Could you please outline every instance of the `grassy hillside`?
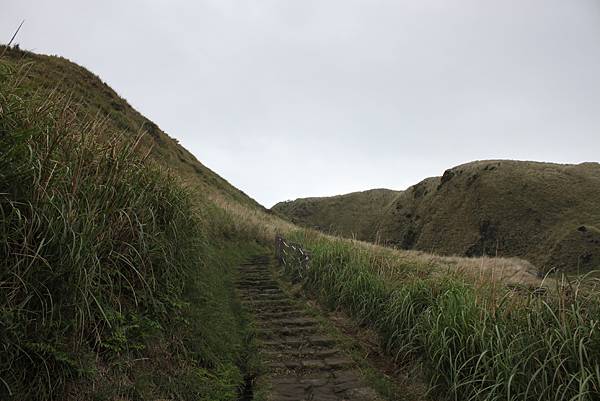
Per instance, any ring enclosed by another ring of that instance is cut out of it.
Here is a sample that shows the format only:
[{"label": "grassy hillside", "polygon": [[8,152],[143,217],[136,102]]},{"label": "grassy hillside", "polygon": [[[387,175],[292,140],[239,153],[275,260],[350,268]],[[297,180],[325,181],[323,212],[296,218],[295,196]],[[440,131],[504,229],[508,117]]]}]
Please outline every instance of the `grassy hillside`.
[{"label": "grassy hillside", "polygon": [[[414,249],[443,254],[471,256],[485,255],[515,256],[524,258],[545,270],[556,268],[573,271],[600,268],[600,164],[594,163],[571,165],[501,160],[503,161],[479,161],[455,167],[444,172],[443,176],[426,179],[405,191],[395,193],[395,199],[385,204],[369,201],[359,193],[348,196],[303,200],[277,204],[274,210],[289,217],[295,222],[313,227],[324,226],[347,237],[354,235],[361,239],[372,241],[378,240],[405,249]],[[351,219],[352,215],[360,216],[363,209],[365,219]],[[330,207],[334,199],[338,199],[335,208]],[[345,210],[353,211],[350,216]]]},{"label": "grassy hillside", "polygon": [[[299,272],[293,262],[287,268],[311,294],[330,307],[347,311],[356,321],[378,332],[384,347],[402,370],[418,362],[430,376],[432,391],[457,400],[596,400],[600,391],[598,309],[598,282],[563,282],[539,279],[531,265],[521,259],[444,257],[414,250],[400,250],[326,236],[311,230],[301,230],[271,214],[202,165],[185,150],[128,105],[94,75],[62,58],[36,55],[16,49],[0,48],[0,340],[0,400],[154,400],[235,401],[260,368],[251,329],[233,291],[234,267],[251,255],[271,249],[275,233],[282,233],[311,251],[310,269]],[[375,239],[377,231],[389,236],[388,241],[408,247],[424,247],[419,241],[434,241],[435,233],[418,230],[426,212],[451,199],[457,217],[469,212],[464,188],[480,188],[479,193],[498,197],[515,185],[513,162],[487,162],[458,168],[402,192],[379,190],[336,197],[319,217],[347,236],[362,228],[361,235]],[[533,193],[555,196],[558,183],[571,192],[560,202],[537,202],[548,214],[536,215],[568,226],[576,219],[575,230],[556,230],[557,240],[545,257],[557,265],[564,255],[582,254],[597,238],[599,225],[595,219],[597,165],[567,166],[532,164],[535,171],[524,182]],[[303,222],[319,210],[320,199],[312,199],[305,208],[292,201],[279,208],[304,213]],[[407,235],[401,217],[414,222],[416,234]],[[451,212],[428,216],[453,225]],[[491,213],[502,205],[487,208],[478,203],[478,213]],[[539,290],[539,285],[553,283],[557,289]],[[335,221],[342,208],[345,226]],[[494,171],[504,178],[487,181]],[[581,184],[581,192],[568,186],[574,182]],[[483,241],[479,249],[487,252],[488,242]],[[382,224],[393,219],[398,226]]]},{"label": "grassy hillside", "polygon": [[377,226],[384,213],[396,198],[398,193],[394,191],[385,189],[374,189],[368,191],[351,193],[349,194],[330,197],[321,197],[305,198],[292,201],[281,202],[273,206],[273,210],[281,216],[289,218],[293,223],[297,223],[329,233],[349,236],[354,235],[361,239],[375,239]]},{"label": "grassy hillside", "polygon": [[343,310],[363,326],[376,330],[383,347],[395,360],[399,369],[414,380],[414,372],[424,371],[429,380],[430,393],[441,400],[472,401],[597,400],[600,396],[600,328],[596,319],[600,310],[598,280],[589,278],[549,283],[549,291],[525,291],[518,287],[501,285],[494,276],[474,276],[443,266],[451,260],[442,258],[428,262],[422,255],[328,236],[305,230],[292,233],[288,237],[310,252],[311,258],[308,267],[299,261],[293,252],[283,253],[286,272],[301,283],[304,289],[334,311]]},{"label": "grassy hillside", "polygon": [[138,113],[91,73],[61,58],[40,56],[14,49],[0,48],[0,118],[0,339],[0,400],[236,400],[253,363],[244,317],[233,295],[232,268],[254,252],[263,252],[262,238],[259,228],[243,224],[212,199],[258,214],[262,210],[256,203],[202,165],[174,141]]},{"label": "grassy hillside", "polygon": [[19,71],[22,81],[19,85],[25,97],[35,93],[39,96],[46,96],[52,93],[56,96],[67,98],[80,109],[80,113],[85,114],[87,119],[102,120],[106,127],[105,132],[119,132],[135,141],[141,132],[146,134],[140,140],[143,147],[150,150],[150,157],[161,165],[172,170],[190,185],[197,186],[197,190],[220,194],[225,197],[253,207],[262,207],[241,191],[231,185],[225,180],[203,165],[188,151],[175,140],[165,133],[154,123],[132,108],[126,100],[122,98],[97,76],[86,69],[62,57],[42,55],[17,49],[0,46],[0,53],[4,53],[3,64]]}]

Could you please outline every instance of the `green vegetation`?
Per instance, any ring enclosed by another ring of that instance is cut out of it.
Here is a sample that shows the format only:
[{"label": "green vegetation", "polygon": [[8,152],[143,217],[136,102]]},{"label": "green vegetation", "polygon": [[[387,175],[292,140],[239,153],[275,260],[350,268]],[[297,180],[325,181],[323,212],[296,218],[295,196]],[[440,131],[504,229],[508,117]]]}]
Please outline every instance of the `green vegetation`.
[{"label": "green vegetation", "polygon": [[[234,267],[250,255],[266,251],[276,232],[289,234],[313,253],[308,270],[301,273],[303,286],[332,308],[342,308],[358,322],[379,332],[386,350],[402,365],[420,364],[430,377],[432,393],[447,393],[455,400],[593,400],[600,396],[600,334],[597,317],[600,312],[596,282],[557,284],[557,290],[540,296],[527,296],[503,286],[503,281],[540,285],[529,265],[519,260],[440,257],[414,251],[400,251],[319,235],[279,220],[206,167],[90,72],[64,59],[0,47],[0,361],[0,400],[237,400],[246,382],[260,369],[249,324],[233,293]],[[297,201],[276,207],[282,215],[294,215],[300,223],[376,241],[379,235],[387,244],[449,254],[495,254],[524,256],[546,268],[587,270],[597,265],[600,221],[597,208],[598,164],[568,166],[500,161],[475,163],[458,167],[402,192],[375,190],[325,200]],[[289,272],[299,278],[298,265]]]},{"label": "green vegetation", "polygon": [[[197,192],[203,195],[216,194],[249,207],[264,210],[259,204],[202,164],[188,151],[175,140],[165,133],[154,123],[138,112],[97,76],[84,68],[62,57],[43,55],[4,46],[0,46],[3,64],[19,72],[20,80],[19,86],[23,97],[42,96],[64,97],[75,103],[88,120],[102,120],[105,125],[105,133],[117,132],[132,140],[136,140],[142,132],[147,134],[140,139],[140,145],[150,152],[149,158],[175,173]],[[98,136],[107,135],[99,131]]]},{"label": "green vegetation", "polygon": [[[378,355],[368,355],[372,350],[368,349],[362,341],[354,336],[343,333],[339,326],[340,321],[350,324],[355,324],[347,319],[336,316],[337,326],[333,322],[324,310],[308,301],[303,307],[314,319],[318,320],[321,328],[327,335],[335,339],[337,345],[341,347],[345,354],[351,358],[359,369],[367,384],[372,388],[376,390],[378,394],[387,400],[394,401],[407,400],[416,401],[424,399],[424,390],[417,385],[418,381],[415,372],[411,372],[410,384],[404,382],[400,384],[390,378],[373,365],[373,361]],[[311,293],[304,293],[302,288],[292,284],[297,278],[294,271],[283,272],[277,265],[274,272],[274,277],[285,292],[292,297],[305,296],[311,297]]]},{"label": "green vegetation", "polygon": [[[128,112],[102,114],[95,109],[109,90],[104,85],[78,99],[68,91],[98,82],[93,75],[60,59],[43,57],[10,49],[6,60],[0,60],[0,266],[0,400],[111,399],[235,400],[253,361],[248,352],[244,318],[233,294],[231,267],[261,248],[253,229],[240,225],[234,218],[208,199],[205,189],[212,179],[214,192],[238,201],[243,195],[205,168],[200,181],[195,182],[187,175],[160,167],[158,156],[148,156],[152,143],[128,126],[115,123]],[[44,72],[52,75],[58,66],[65,66],[63,85],[51,90],[55,75],[44,81]]]},{"label": "green vegetation", "polygon": [[429,178],[402,192],[377,190],[378,199],[369,191],[328,198],[310,198],[280,203],[273,210],[302,225],[351,238],[386,244],[405,249],[413,249],[445,255],[474,256],[484,255],[521,257],[545,271],[555,270],[584,272],[600,267],[600,240],[597,233],[600,226],[600,209],[598,205],[600,190],[600,163],[569,165],[502,160],[474,162],[449,169],[441,177]]},{"label": "green vegetation", "polygon": [[385,189],[376,189],[372,190],[330,197],[318,198],[307,198],[278,203],[273,207],[273,211],[295,223],[308,226],[330,234],[339,234],[349,237],[355,236],[360,239],[369,239],[374,241],[377,236],[378,223],[383,217],[384,211],[388,209],[397,196],[398,192]]},{"label": "green vegetation", "polygon": [[341,308],[361,323],[377,330],[387,350],[400,363],[421,363],[429,375],[432,393],[446,394],[452,400],[596,400],[600,395],[600,329],[597,318],[600,312],[599,293],[594,281],[582,292],[575,282],[542,296],[523,296],[493,282],[474,283],[459,274],[443,274],[426,266],[409,263],[365,245],[299,230],[290,237],[311,252],[310,267],[299,274],[302,267],[289,262],[289,273],[303,277],[303,285],[330,308]]}]

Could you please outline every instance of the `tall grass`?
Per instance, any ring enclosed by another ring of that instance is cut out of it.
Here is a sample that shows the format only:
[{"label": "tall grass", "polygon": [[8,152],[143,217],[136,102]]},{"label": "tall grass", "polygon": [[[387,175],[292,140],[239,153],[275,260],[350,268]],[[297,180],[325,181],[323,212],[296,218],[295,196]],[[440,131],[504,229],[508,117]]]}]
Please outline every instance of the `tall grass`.
[{"label": "tall grass", "polygon": [[[577,291],[575,287],[541,296],[526,296],[487,286],[477,286],[457,274],[432,274],[423,266],[390,262],[379,258],[366,248],[356,246],[349,242],[303,232],[292,234],[292,239],[304,245],[312,254],[309,267],[303,274],[305,287],[316,293],[331,307],[345,310],[361,323],[371,326],[379,332],[387,350],[400,361],[420,361],[431,378],[431,390],[454,400],[594,400],[600,398],[600,329],[598,321],[600,303],[597,290]],[[302,267],[291,265],[292,270]]]},{"label": "tall grass", "polygon": [[[130,134],[110,132],[103,120],[86,114],[86,109],[57,93],[25,91],[22,84],[29,65],[21,63],[17,69],[0,62],[0,399],[28,400],[79,398],[85,390],[100,398],[145,398],[148,393],[178,399],[235,399],[242,378],[238,364],[243,333],[232,298],[226,263],[244,257],[231,246],[246,240],[228,229],[234,226],[231,218],[197,194],[192,194],[174,176],[145,160],[148,150],[139,148],[141,141],[127,139]],[[137,368],[146,363],[146,371]]]}]

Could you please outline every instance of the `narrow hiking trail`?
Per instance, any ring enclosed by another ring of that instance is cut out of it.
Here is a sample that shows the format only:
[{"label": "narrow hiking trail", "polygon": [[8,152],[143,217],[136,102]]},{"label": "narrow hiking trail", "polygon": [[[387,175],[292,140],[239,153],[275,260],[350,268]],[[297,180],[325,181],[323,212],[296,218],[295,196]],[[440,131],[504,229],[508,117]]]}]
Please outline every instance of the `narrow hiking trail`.
[{"label": "narrow hiking trail", "polygon": [[267,369],[265,380],[269,385],[268,401],[381,401],[374,390],[365,385],[352,360],[343,353],[332,338],[321,329],[318,323],[298,302],[283,292],[273,277],[269,267],[270,258],[262,255],[239,267],[239,278],[237,282],[237,293],[243,305],[255,321],[260,353]]}]

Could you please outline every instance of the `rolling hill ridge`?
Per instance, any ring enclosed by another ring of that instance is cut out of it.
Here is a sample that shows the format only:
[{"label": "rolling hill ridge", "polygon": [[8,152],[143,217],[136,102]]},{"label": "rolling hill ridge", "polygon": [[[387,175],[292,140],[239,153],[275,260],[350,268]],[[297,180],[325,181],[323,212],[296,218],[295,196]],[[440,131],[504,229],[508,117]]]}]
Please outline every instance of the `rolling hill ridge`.
[{"label": "rolling hill ridge", "polygon": [[442,176],[426,179],[404,191],[376,190],[324,198],[309,198],[279,203],[273,207],[274,211],[296,223],[349,237],[374,242],[379,242],[405,249],[415,249],[447,255],[477,256],[482,255],[516,256],[524,258],[546,271],[554,268],[569,271],[594,269],[600,266],[600,163],[584,163],[575,165],[503,160],[474,161],[446,170]]},{"label": "rolling hill ridge", "polygon": [[3,351],[0,355],[0,400],[48,400],[237,399],[246,374],[251,376],[246,324],[233,293],[233,267],[265,247],[255,228],[230,210],[263,215],[263,207],[198,161],[192,154],[131,106],[95,74],[61,57],[40,55],[14,47],[0,46],[0,284],[0,335]]},{"label": "rolling hill ridge", "polygon": [[40,95],[51,94],[69,99],[69,102],[77,104],[81,114],[78,118],[101,120],[106,126],[104,132],[121,132],[133,140],[141,134],[145,134],[140,138],[141,146],[150,149],[150,158],[174,172],[188,184],[203,192],[220,194],[226,198],[254,208],[265,210],[262,206],[214,172],[205,166],[176,140],[164,132],[153,122],[134,109],[126,100],[95,74],[63,57],[38,54],[13,47],[0,46],[0,50],[3,54],[3,61],[6,65],[22,71],[23,79],[21,84],[26,96],[35,94]]}]

